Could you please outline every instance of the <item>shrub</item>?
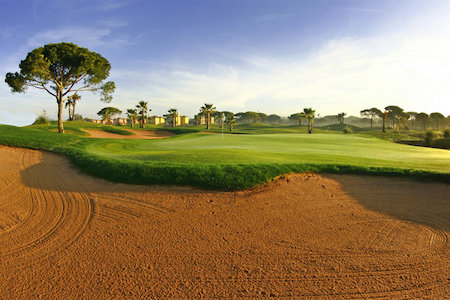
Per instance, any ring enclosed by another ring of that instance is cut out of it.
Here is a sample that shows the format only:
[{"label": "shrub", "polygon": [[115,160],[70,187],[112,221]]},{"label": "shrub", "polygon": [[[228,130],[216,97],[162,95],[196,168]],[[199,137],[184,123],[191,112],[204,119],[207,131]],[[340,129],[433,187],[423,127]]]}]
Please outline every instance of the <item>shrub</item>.
[{"label": "shrub", "polygon": [[45,109],[35,120],[33,123],[33,125],[48,125],[50,122],[46,114],[46,113]]},{"label": "shrub", "polygon": [[436,148],[446,149],[450,149],[450,139],[448,138],[443,138],[441,139],[434,139],[433,142],[433,147]]},{"label": "shrub", "polygon": [[449,137],[450,139],[450,129],[445,129],[444,132],[444,138],[448,139]]},{"label": "shrub", "polygon": [[425,145],[430,146],[432,146],[434,138],[435,138],[435,134],[432,130],[428,130],[425,135],[425,140],[424,138]]},{"label": "shrub", "polygon": [[353,133],[353,131],[350,127],[346,127],[345,129],[344,127],[343,133],[345,134],[349,134]]}]

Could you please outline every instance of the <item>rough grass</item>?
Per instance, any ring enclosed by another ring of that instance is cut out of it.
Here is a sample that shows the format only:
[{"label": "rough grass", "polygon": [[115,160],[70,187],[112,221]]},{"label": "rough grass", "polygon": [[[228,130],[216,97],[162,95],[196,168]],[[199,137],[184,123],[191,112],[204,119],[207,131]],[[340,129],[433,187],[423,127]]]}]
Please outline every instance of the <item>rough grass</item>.
[{"label": "rough grass", "polygon": [[[75,165],[87,173],[113,181],[140,184],[174,184],[226,190],[244,189],[266,182],[277,176],[288,173],[305,171],[333,173],[374,174],[396,176],[410,176],[416,178],[450,182],[450,153],[446,150],[416,147],[391,143],[374,138],[357,135],[329,134],[278,134],[226,135],[197,133],[181,134],[168,139],[158,140],[112,140],[85,138],[79,135],[53,133],[40,126],[21,128],[12,126],[0,125],[0,144],[35,149],[45,150],[66,155]],[[82,129],[84,124],[72,124],[71,130]]]}]

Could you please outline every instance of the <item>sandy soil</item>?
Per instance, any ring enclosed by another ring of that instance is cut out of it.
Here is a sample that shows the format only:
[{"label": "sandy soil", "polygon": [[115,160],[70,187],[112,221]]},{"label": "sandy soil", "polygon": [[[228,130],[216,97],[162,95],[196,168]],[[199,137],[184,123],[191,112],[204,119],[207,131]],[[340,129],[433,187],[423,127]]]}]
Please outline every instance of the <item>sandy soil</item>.
[{"label": "sandy soil", "polygon": [[450,230],[450,185],[380,177],[336,176],[320,176],[312,174],[289,175],[262,187],[240,192],[212,192],[188,188],[115,184],[83,175],[71,166],[65,158],[49,153],[0,146],[0,298],[88,298],[97,299],[149,297],[153,298],[270,297],[318,297],[403,299],[408,298],[450,298],[450,252],[448,241]]},{"label": "sandy soil", "polygon": [[113,133],[108,132],[100,130],[83,130],[88,133],[89,133],[91,137],[96,138],[100,138],[123,139],[160,139],[170,137],[174,135],[173,132],[160,130],[156,131],[140,130],[127,130],[136,134],[132,135],[124,135]]}]

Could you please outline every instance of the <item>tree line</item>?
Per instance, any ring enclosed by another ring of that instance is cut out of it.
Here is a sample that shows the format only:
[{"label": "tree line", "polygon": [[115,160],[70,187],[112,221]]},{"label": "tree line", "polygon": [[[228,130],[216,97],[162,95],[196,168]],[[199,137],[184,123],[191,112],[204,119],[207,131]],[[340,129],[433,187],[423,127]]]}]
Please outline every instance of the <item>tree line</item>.
[{"label": "tree line", "polygon": [[[116,83],[107,80],[111,67],[109,61],[99,54],[71,43],[59,43],[57,44],[48,44],[33,50],[19,64],[20,72],[10,72],[5,75],[5,82],[10,86],[12,93],[23,93],[30,87],[43,90],[55,98],[58,108],[58,132],[64,133],[62,114],[64,106],[69,109],[69,120],[77,120],[75,110],[77,102],[81,100],[79,93],[87,91],[94,92],[100,92],[102,101],[111,102]],[[385,107],[383,111],[377,108],[369,108],[360,111],[361,117],[370,121],[370,127],[373,128],[374,122],[381,121],[383,133],[389,127],[394,129],[420,126],[424,131],[431,125],[438,130],[444,126],[444,121],[449,121],[440,112],[434,112],[430,114],[414,112],[406,112],[400,107],[392,105]],[[235,123],[256,123],[260,122],[275,124],[282,121],[282,117],[275,114],[267,115],[263,113],[250,111],[234,113],[227,111],[217,111],[213,104],[205,103],[194,117],[196,124],[200,124],[204,121],[208,130],[213,117],[221,127],[227,124],[231,131]],[[127,109],[127,116],[131,122],[132,127],[137,119],[142,129],[144,127],[150,110],[147,102],[141,101],[133,108]],[[313,123],[316,118],[315,111],[311,108],[305,108],[300,112],[291,114],[288,119],[301,125],[304,121],[308,127],[308,133],[312,132]],[[110,120],[114,116],[123,112],[115,107],[105,107],[97,113],[104,119]],[[175,126],[179,115],[177,109],[171,108],[165,116]],[[342,112],[335,115],[337,123],[344,124],[346,113]]]},{"label": "tree line", "polygon": [[373,128],[373,124],[374,120],[379,119],[382,121],[382,131],[385,132],[388,121],[393,129],[409,129],[411,125],[416,125],[418,124],[422,126],[423,130],[427,130],[430,125],[435,125],[436,130],[439,130],[440,126],[442,127],[443,123],[446,121],[446,117],[442,114],[438,112],[434,112],[429,114],[429,115],[423,112],[419,113],[410,111],[411,112],[406,112],[398,106],[391,105],[384,108],[384,112],[376,108],[365,109],[360,111],[360,116],[370,119],[371,128]]}]

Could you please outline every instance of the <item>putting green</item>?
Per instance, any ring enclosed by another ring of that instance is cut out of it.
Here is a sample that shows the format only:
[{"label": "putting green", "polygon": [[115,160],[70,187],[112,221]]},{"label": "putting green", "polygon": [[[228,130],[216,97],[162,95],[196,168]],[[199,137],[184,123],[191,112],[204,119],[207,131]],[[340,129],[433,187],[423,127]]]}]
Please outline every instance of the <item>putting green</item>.
[{"label": "putting green", "polygon": [[320,134],[271,134],[253,135],[213,134],[188,134],[164,140],[96,140],[85,147],[87,152],[102,156],[141,161],[167,162],[181,164],[189,163],[208,164],[240,164],[263,163],[285,163],[344,164],[368,167],[388,167],[436,171],[446,173],[450,172],[450,152],[445,150],[412,146],[392,143],[373,138],[360,135]]}]

